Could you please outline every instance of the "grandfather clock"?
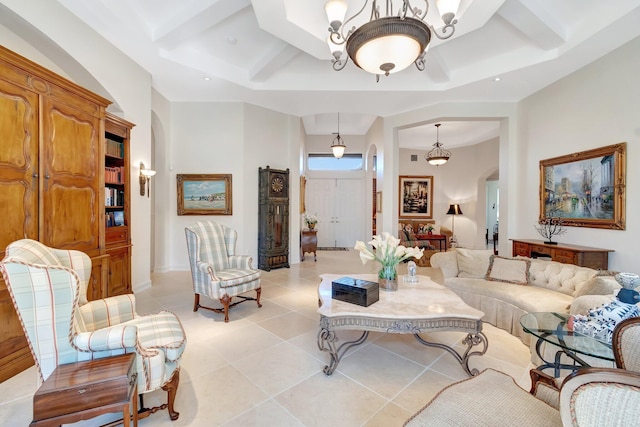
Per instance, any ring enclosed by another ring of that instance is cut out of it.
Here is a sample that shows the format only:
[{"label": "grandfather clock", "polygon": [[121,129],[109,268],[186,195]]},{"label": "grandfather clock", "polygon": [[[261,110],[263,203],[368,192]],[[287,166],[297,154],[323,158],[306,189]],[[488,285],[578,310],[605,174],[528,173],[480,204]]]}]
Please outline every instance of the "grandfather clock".
[{"label": "grandfather clock", "polygon": [[283,170],[271,169],[268,165],[265,169],[259,167],[259,215],[258,268],[268,272],[273,268],[289,267],[289,169]]}]

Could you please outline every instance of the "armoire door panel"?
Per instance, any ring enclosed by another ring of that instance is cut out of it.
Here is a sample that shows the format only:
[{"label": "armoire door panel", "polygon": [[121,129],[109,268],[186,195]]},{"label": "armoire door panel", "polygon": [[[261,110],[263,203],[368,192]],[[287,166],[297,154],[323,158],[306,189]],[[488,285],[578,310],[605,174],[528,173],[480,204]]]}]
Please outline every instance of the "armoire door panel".
[{"label": "armoire door panel", "polygon": [[43,110],[41,170],[43,185],[41,204],[42,220],[40,234],[42,242],[50,246],[60,248],[71,248],[84,251],[91,254],[99,249],[102,224],[100,198],[96,190],[100,188],[100,173],[104,173],[100,156],[101,141],[100,136],[101,120],[84,112],[46,98],[43,102]]},{"label": "armoire door panel", "polygon": [[38,96],[29,91],[4,81],[0,80],[0,133],[0,202],[0,217],[4,223],[0,230],[0,254],[4,255],[4,249],[9,243],[25,237],[37,239],[38,227],[37,211],[38,203],[38,118],[36,113],[38,104]]}]

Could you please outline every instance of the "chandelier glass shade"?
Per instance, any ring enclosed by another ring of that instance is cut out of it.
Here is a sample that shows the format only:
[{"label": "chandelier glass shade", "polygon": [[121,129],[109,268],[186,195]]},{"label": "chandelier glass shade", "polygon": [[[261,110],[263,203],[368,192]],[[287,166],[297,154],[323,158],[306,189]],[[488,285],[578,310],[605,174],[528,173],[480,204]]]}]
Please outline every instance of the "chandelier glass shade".
[{"label": "chandelier glass shade", "polygon": [[436,142],[431,150],[425,155],[425,159],[430,165],[439,166],[444,164],[448,161],[451,156],[451,152],[444,149],[442,145],[439,141],[439,128],[442,124],[436,124],[437,135]]},{"label": "chandelier glass shade", "polygon": [[[455,18],[460,0],[436,0],[444,25],[439,33],[433,26],[425,21],[430,5],[429,0],[415,1],[424,8],[414,7],[409,0],[396,1],[400,6],[395,11],[392,0],[381,1],[371,0],[371,17],[369,21],[357,28],[351,24],[352,20],[362,14],[370,0],[365,0],[361,9],[344,22],[347,6],[344,0],[330,0],[324,5],[330,25],[328,43],[333,56],[332,63],[334,70],[338,71],[344,68],[349,58],[361,69],[376,75],[394,73],[402,70],[414,63],[420,71],[425,70],[424,57],[433,34],[440,39],[450,38],[454,33],[457,22]],[[386,16],[381,16],[379,3],[385,3]],[[344,57],[344,48],[346,44],[347,57]]]}]

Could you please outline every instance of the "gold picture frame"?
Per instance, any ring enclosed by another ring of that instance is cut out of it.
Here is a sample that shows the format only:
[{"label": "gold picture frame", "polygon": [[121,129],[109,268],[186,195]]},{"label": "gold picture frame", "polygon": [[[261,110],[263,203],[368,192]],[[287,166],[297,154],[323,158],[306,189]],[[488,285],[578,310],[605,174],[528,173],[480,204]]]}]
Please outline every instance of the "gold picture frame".
[{"label": "gold picture frame", "polygon": [[399,218],[416,218],[431,219],[433,216],[433,176],[399,176]]},{"label": "gold picture frame", "polygon": [[177,215],[232,215],[232,174],[177,174]]},{"label": "gold picture frame", "polygon": [[570,226],[624,230],[626,226],[625,220],[626,198],[625,194],[626,166],[626,142],[557,157],[540,161],[540,222],[546,218],[557,218],[562,220],[563,225]]}]

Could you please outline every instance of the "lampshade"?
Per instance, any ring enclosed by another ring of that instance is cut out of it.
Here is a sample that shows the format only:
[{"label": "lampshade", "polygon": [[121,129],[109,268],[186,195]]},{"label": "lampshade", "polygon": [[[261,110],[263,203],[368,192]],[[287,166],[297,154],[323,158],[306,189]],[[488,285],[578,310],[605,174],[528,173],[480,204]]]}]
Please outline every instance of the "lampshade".
[{"label": "lampshade", "polygon": [[445,214],[452,215],[460,215],[464,214],[462,212],[459,204],[450,204],[448,212]]},{"label": "lampshade", "polygon": [[358,28],[347,41],[347,52],[354,63],[359,67],[373,74],[388,74],[400,71],[411,65],[426,48],[431,38],[431,32],[424,22],[411,18],[388,17],[369,22]]},{"label": "lampshade", "polygon": [[338,132],[338,135],[334,139],[331,146],[332,151],[335,158],[340,159],[344,154],[346,147],[341,137]]},{"label": "lampshade", "polygon": [[339,0],[330,0],[325,3],[325,12],[327,16],[329,22],[331,26],[335,30],[339,29],[343,21],[346,14],[347,9],[347,5],[345,1]]}]

